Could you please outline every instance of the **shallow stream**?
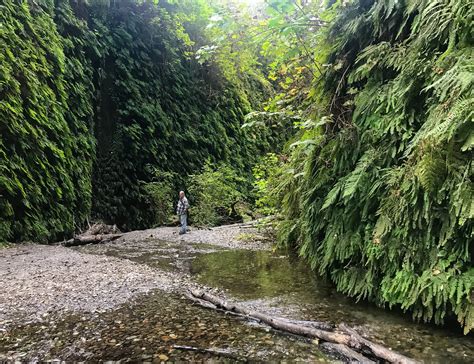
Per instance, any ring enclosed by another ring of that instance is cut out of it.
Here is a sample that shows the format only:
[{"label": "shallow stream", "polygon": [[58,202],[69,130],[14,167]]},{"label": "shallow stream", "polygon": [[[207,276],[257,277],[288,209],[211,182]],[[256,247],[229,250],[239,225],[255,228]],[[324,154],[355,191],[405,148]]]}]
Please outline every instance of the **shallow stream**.
[{"label": "shallow stream", "polygon": [[266,251],[252,251],[238,250],[201,255],[192,264],[192,273],[196,275],[199,282],[209,286],[221,288],[227,291],[228,295],[252,305],[256,308],[282,316],[303,320],[325,321],[337,324],[344,322],[355,328],[369,338],[414,358],[427,362],[451,363],[474,363],[474,339],[473,335],[465,336],[455,329],[441,328],[432,325],[412,323],[409,315],[380,308],[365,302],[357,302],[336,292],[332,286],[315,275],[299,260]]},{"label": "shallow stream", "polygon": [[[254,322],[195,306],[179,294],[170,294],[158,289],[114,309],[90,313],[59,315],[53,312],[41,322],[16,326],[0,334],[0,359],[40,360],[63,359],[71,360],[154,361],[174,360],[213,361],[278,361],[333,362],[337,360],[320,351],[316,345],[308,340],[280,333]],[[228,296],[266,312],[295,319],[347,323],[369,338],[419,360],[429,363],[472,363],[474,356],[474,340],[472,336],[464,336],[459,332],[433,326],[413,323],[406,315],[381,309],[366,303],[357,303],[334,291],[331,285],[318,278],[301,262],[288,256],[268,251],[234,250],[207,244],[192,244],[148,239],[143,241],[87,246],[74,249],[83,253],[106,255],[127,259],[159,269],[176,273],[177,277],[186,276],[189,282],[195,282],[224,291]]]}]

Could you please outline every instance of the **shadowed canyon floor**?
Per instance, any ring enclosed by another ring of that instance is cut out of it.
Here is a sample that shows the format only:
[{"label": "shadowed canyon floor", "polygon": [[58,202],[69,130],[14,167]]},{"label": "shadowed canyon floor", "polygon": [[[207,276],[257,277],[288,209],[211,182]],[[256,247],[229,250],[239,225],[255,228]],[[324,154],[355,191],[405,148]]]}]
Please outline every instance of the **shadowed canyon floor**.
[{"label": "shadowed canyon floor", "polygon": [[127,233],[116,242],[72,248],[53,246],[24,245],[0,250],[0,283],[3,288],[0,294],[0,360],[129,360],[162,361],[166,360],[231,361],[260,361],[275,360],[317,362],[331,362],[336,360],[320,351],[314,342],[283,334],[257,323],[194,306],[182,294],[187,287],[212,287],[217,294],[224,294],[261,311],[294,319],[326,321],[334,323],[346,322],[371,339],[424,362],[469,362],[474,356],[474,341],[472,337],[429,325],[412,323],[408,317],[363,303],[357,303],[337,293],[330,285],[313,275],[303,263],[286,255],[273,253],[256,230],[247,226],[234,225],[210,230],[194,230],[188,235],[178,236],[175,228],[163,228]]}]

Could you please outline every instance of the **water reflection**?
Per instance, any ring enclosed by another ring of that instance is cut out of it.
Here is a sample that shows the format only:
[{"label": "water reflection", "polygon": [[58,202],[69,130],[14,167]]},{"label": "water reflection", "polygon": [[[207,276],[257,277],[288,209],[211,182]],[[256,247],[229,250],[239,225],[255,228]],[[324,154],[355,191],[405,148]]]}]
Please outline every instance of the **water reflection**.
[{"label": "water reflection", "polygon": [[266,310],[275,314],[305,320],[328,321],[336,324],[346,322],[367,336],[407,355],[428,362],[444,363],[451,361],[462,363],[472,363],[474,356],[474,340],[472,335],[466,336],[459,332],[430,325],[412,323],[408,315],[382,309],[365,302],[356,303],[352,300],[336,292],[331,285],[316,276],[300,260],[264,251],[227,251],[200,255],[192,264],[191,271],[200,283],[221,288],[227,290],[230,296],[242,299],[262,310]]}]

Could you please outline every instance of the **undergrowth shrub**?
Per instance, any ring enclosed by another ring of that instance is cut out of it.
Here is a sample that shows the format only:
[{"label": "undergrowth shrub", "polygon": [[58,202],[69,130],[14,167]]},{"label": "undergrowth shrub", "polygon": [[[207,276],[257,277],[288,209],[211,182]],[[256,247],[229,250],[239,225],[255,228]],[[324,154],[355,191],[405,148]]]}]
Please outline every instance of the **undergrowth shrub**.
[{"label": "undergrowth shrub", "polygon": [[245,195],[244,191],[247,181],[246,177],[242,176],[234,169],[228,165],[224,164],[218,164],[214,166],[208,162],[205,165],[201,173],[189,176],[188,189],[191,203],[190,213],[193,223],[198,225],[207,226],[212,226],[235,220],[242,219],[237,214],[236,209],[236,205],[243,201]]},{"label": "undergrowth shrub", "polygon": [[156,169],[153,173],[154,176],[152,181],[144,184],[144,189],[148,196],[148,201],[154,216],[154,225],[157,226],[163,225],[170,222],[171,218],[173,215],[173,208],[174,186],[176,178],[175,174],[171,172],[164,172]]}]

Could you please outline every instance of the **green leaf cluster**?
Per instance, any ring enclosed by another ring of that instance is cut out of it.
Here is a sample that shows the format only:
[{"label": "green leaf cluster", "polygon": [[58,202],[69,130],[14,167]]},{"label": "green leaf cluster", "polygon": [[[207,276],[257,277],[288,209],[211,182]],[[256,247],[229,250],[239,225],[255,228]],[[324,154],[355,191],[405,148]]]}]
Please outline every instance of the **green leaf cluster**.
[{"label": "green leaf cluster", "polygon": [[190,175],[189,188],[189,195],[192,196],[191,202],[192,206],[190,210],[192,222],[200,226],[215,226],[232,220],[238,218],[236,209],[236,205],[243,202],[247,194],[245,190],[247,183],[247,179],[239,175],[238,171],[228,165],[221,163],[215,166],[207,162],[199,174]]},{"label": "green leaf cluster", "polygon": [[153,223],[156,226],[162,226],[172,221],[173,209],[173,201],[176,194],[174,190],[174,180],[176,179],[176,175],[171,172],[163,172],[159,170],[155,170],[153,180],[150,182],[144,183],[143,187],[148,199],[147,203],[150,205],[150,209],[154,216]]},{"label": "green leaf cluster", "polygon": [[256,212],[264,216],[268,216],[276,214],[279,207],[278,191],[277,190],[281,173],[281,162],[278,156],[274,153],[268,153],[252,168],[252,172],[254,180],[253,185],[253,193],[255,196],[255,204]]},{"label": "green leaf cluster", "polygon": [[[474,57],[472,32],[473,6],[463,0],[357,1],[335,5],[338,14],[326,33],[326,44],[332,47],[324,63],[325,73],[313,80],[316,92],[309,99],[325,108],[318,116],[329,116],[323,127],[314,131],[311,146],[296,144],[287,166],[288,176],[281,184],[285,189],[280,237],[284,243],[295,246],[317,272],[329,277],[340,291],[359,299],[367,299],[382,305],[397,306],[410,311],[415,319],[441,323],[446,315],[455,315],[466,333],[474,327],[473,219],[474,215],[473,176]],[[299,134],[305,139],[309,135],[308,131]]]}]

